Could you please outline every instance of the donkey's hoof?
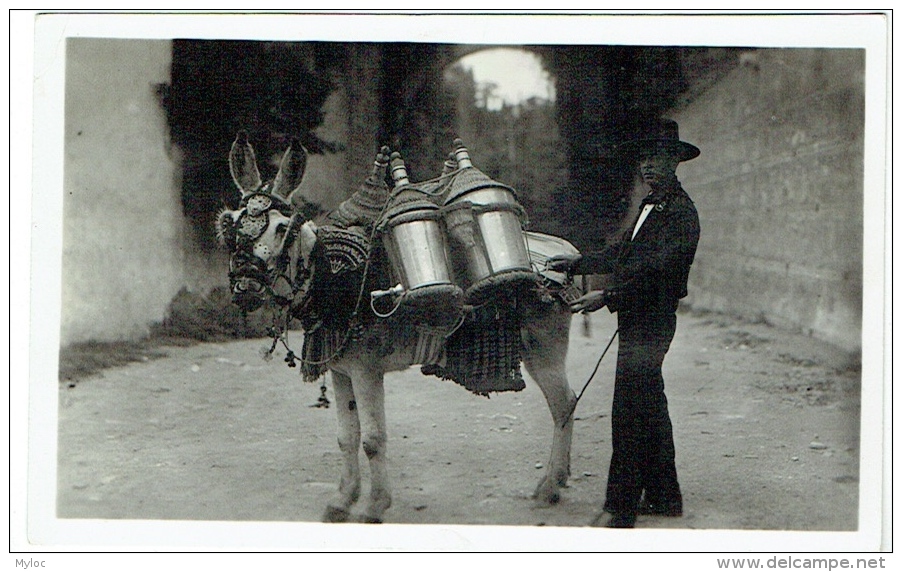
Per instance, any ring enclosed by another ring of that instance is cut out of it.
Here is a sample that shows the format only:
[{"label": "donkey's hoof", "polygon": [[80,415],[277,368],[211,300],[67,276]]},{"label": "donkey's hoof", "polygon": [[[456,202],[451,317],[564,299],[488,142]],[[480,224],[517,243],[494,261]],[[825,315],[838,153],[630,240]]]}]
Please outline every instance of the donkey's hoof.
[{"label": "donkey's hoof", "polygon": [[559,503],[561,499],[561,496],[559,488],[553,485],[547,478],[543,478],[536,488],[532,496],[536,503],[540,505],[553,505]]},{"label": "donkey's hoof", "polygon": [[350,515],[349,511],[340,507],[328,506],[323,517],[323,522],[330,523],[342,523],[347,522]]},{"label": "donkey's hoof", "polygon": [[357,522],[365,524],[382,524],[383,522],[382,518],[373,517],[366,515],[361,514],[357,518]]}]

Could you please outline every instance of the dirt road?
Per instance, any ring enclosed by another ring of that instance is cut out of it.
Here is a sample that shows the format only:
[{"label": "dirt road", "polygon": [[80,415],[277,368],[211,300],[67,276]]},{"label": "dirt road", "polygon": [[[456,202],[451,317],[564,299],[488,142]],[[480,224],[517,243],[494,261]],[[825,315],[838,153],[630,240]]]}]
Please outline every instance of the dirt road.
[{"label": "dirt road", "polygon": [[[339,471],[335,410],[310,407],[319,397],[319,385],[306,384],[278,358],[266,363],[258,355],[266,340],[166,348],[168,356],[105,371],[72,387],[60,386],[57,512],[59,519],[119,519],[161,521],[318,522],[329,495],[336,489]],[[683,313],[664,369],[677,449],[677,464],[687,510],[684,518],[640,518],[637,528],[788,531],[852,531],[858,528],[860,373],[840,352],[820,342],[763,325],[744,323],[721,316]],[[386,523],[584,527],[601,508],[610,453],[610,410],[616,342],[576,410],[571,480],[561,503],[549,508],[534,508],[529,496],[538,481],[550,444],[551,419],[539,390],[528,378],[526,391],[478,397],[447,381],[423,377],[417,368],[388,376],[385,384],[394,503],[386,515]],[[615,327],[615,318],[602,310],[591,317],[591,337],[584,335],[582,316],[574,317],[569,365],[572,386],[579,391]],[[292,343],[300,348],[300,333]]]}]

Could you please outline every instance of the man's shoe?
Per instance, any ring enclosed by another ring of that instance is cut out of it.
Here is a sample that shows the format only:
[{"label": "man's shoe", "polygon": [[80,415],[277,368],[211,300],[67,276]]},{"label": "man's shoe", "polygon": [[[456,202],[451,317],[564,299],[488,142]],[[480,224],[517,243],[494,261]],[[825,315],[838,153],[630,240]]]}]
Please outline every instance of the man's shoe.
[{"label": "man's shoe", "polygon": [[649,502],[644,499],[640,502],[638,514],[647,515],[673,517],[681,517],[683,513],[682,503],[678,501],[664,502]]},{"label": "man's shoe", "polygon": [[593,519],[589,526],[594,527],[617,528],[635,528],[636,514],[617,514],[603,511]]}]

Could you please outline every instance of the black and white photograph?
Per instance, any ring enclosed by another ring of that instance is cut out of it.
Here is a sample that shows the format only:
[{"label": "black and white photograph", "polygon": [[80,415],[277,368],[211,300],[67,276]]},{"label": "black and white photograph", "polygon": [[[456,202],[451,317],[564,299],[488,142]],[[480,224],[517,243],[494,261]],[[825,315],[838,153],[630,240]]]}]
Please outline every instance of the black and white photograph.
[{"label": "black and white photograph", "polygon": [[[26,12],[12,21],[33,28],[29,70],[10,77],[30,87],[11,99],[12,133],[21,128],[25,159],[12,161],[11,218],[11,339],[11,552],[446,552],[739,553],[779,554],[891,552],[891,167],[889,151],[891,12],[774,12],[190,12]],[[744,568],[708,557],[703,566]]]}]

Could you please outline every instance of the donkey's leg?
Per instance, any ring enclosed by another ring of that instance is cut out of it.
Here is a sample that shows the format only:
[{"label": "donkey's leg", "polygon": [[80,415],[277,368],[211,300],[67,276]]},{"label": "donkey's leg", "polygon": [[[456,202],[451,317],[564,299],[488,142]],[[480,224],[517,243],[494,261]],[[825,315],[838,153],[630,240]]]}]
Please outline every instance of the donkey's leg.
[{"label": "donkey's leg", "polygon": [[360,423],[358,418],[357,409],[351,378],[344,374],[333,371],[331,374],[336,403],[339,430],[338,443],[343,461],[338,493],[328,504],[323,520],[327,522],[343,522],[347,520],[350,512],[350,508],[359,498],[361,487],[361,478],[359,464],[360,432]]},{"label": "donkey's leg", "polygon": [[528,372],[540,388],[546,398],[554,423],[553,436],[550,457],[545,474],[532,495],[539,503],[554,504],[560,500],[560,487],[565,485],[570,475],[570,455],[573,429],[572,410],[577,398],[569,384],[566,374],[566,358],[569,339],[570,313],[566,308],[558,307],[541,317],[532,317],[526,321],[522,333],[524,348],[524,363]]},{"label": "donkey's leg", "polygon": [[391,493],[386,456],[387,435],[384,404],[383,372],[374,366],[355,373],[353,377],[355,393],[358,399],[358,410],[360,418],[363,450],[368,459],[371,479],[369,495],[360,517],[361,522],[374,523],[381,523],[383,514],[391,506]]}]

